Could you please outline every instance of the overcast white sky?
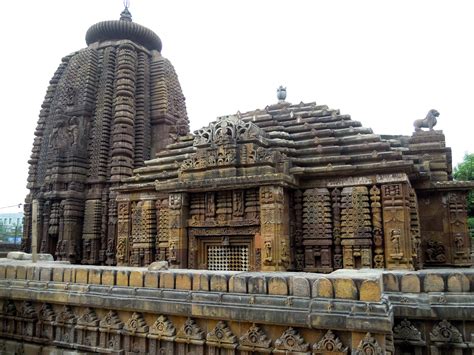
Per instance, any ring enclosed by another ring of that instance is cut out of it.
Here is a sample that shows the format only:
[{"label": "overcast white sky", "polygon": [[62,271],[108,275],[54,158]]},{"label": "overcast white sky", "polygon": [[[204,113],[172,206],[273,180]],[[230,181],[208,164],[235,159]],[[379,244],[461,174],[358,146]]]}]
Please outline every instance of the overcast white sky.
[{"label": "overcast white sky", "polygon": [[[424,117],[430,108],[436,108],[441,114],[436,129],[443,130],[452,149],[454,162],[460,162],[465,152],[474,152],[473,137],[474,33],[474,1],[421,1],[263,0],[131,0],[130,10],[134,21],[154,30],[163,41],[162,54],[174,64],[187,100],[187,107],[192,130],[198,129],[219,116],[263,107],[276,101],[276,88],[281,84],[288,88],[287,101],[294,103],[315,101],[339,109],[378,134],[411,134],[414,120]],[[122,0],[32,0],[26,1],[12,0],[2,3],[1,101],[2,127],[0,131],[0,149],[2,161],[0,180],[0,207],[17,204],[24,201],[29,157],[39,112],[48,84],[62,57],[85,46],[85,33],[92,24],[103,20],[118,19],[123,7]],[[0,213],[19,210],[0,209]]]}]

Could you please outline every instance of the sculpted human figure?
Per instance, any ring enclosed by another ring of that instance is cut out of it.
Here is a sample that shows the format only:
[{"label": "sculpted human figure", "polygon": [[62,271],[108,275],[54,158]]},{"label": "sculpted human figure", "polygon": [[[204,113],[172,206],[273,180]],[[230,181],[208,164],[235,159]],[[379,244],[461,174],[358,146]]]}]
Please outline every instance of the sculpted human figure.
[{"label": "sculpted human figure", "polygon": [[400,234],[401,234],[400,230],[397,229],[393,229],[391,233],[391,239],[393,247],[393,250],[394,254],[400,254]]}]

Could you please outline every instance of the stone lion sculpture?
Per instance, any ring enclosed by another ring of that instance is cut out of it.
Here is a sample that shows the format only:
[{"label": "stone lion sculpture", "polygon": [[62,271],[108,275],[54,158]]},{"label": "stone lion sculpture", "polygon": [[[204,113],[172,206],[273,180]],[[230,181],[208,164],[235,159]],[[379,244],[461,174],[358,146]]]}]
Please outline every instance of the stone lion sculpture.
[{"label": "stone lion sculpture", "polygon": [[440,115],[438,111],[434,109],[431,109],[428,113],[424,119],[419,119],[414,121],[415,132],[416,131],[420,131],[422,127],[423,128],[428,128],[429,130],[433,130],[433,128],[437,123],[437,117]]}]

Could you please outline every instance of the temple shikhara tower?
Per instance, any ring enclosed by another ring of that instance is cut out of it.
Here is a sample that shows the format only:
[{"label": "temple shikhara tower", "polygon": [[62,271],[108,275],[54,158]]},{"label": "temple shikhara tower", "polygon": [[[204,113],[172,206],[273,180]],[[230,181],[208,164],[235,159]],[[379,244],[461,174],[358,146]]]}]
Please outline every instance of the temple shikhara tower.
[{"label": "temple shikhara tower", "polygon": [[[0,353],[57,354],[195,354],[208,355],[293,354],[297,355],[470,354],[474,351],[474,280],[465,200],[474,183],[453,180],[450,147],[446,147],[444,133],[435,127],[439,113],[432,108],[424,119],[414,121],[414,131],[410,136],[378,134],[346,114],[314,102],[293,104],[286,101],[286,88],[278,88],[276,101],[253,111],[222,116],[191,134],[183,94],[173,65],[161,55],[162,41],[153,31],[133,22],[127,6],[117,21],[99,22],[86,32],[87,47],[64,57],[49,84],[39,117],[30,160],[22,247],[25,253],[12,253],[0,260]],[[38,263],[30,254],[34,245],[40,255]]]},{"label": "temple shikhara tower", "polygon": [[160,54],[162,45],[159,37],[149,29],[133,22],[127,8],[122,14],[119,21],[106,21],[95,24],[87,30],[86,39],[88,47],[64,57],[50,82],[40,114],[31,157],[28,184],[30,191],[25,209],[25,248],[29,247],[31,228],[31,201],[36,198],[39,203],[39,250],[44,253],[51,253],[59,260],[67,260],[74,263],[97,264],[115,264],[117,218],[116,195],[111,189],[125,178],[132,176],[133,169],[143,166],[144,162],[163,149],[169,136],[186,134],[189,129],[184,97],[172,64]]}]

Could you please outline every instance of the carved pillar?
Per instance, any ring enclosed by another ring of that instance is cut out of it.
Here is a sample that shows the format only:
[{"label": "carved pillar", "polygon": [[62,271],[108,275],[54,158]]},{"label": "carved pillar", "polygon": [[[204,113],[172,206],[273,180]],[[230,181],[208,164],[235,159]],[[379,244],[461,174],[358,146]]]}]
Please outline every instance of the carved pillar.
[{"label": "carved pillar", "polygon": [[333,229],[334,246],[333,266],[335,270],[339,269],[343,267],[343,262],[341,240],[341,191],[336,187],[331,193],[332,206],[333,224]]},{"label": "carved pillar", "polygon": [[369,205],[369,200],[367,187],[363,186],[358,186],[354,187],[345,187],[342,191],[341,206],[342,204],[341,215],[341,243],[343,250],[343,264],[344,268],[368,268],[372,267],[372,236],[371,219]]},{"label": "carved pillar", "polygon": [[116,261],[118,266],[129,265],[129,247],[130,225],[130,206],[129,201],[119,201],[118,204],[117,232],[117,244]]},{"label": "carved pillar", "polygon": [[128,263],[132,266],[144,266],[148,265],[154,261],[154,253],[156,229],[156,220],[155,205],[154,201],[147,200],[149,201],[139,201],[132,210],[132,240],[130,262]]},{"label": "carved pillar", "polygon": [[382,190],[384,233],[384,243],[386,268],[391,269],[413,269],[413,260],[412,256],[413,250],[410,229],[411,225],[410,206],[410,187],[405,183],[382,185]]},{"label": "carved pillar", "polygon": [[328,272],[332,271],[332,245],[333,241],[331,211],[331,199],[328,189],[323,188],[317,189],[307,189],[303,195],[303,243],[305,250],[305,271],[314,272]]},{"label": "carved pillar", "polygon": [[382,214],[381,196],[380,198],[381,191],[375,184],[370,190],[371,209],[372,215],[372,220],[374,244],[374,254],[375,254],[373,259],[375,268],[384,268],[385,264],[384,260],[383,237]]},{"label": "carved pillar", "polygon": [[76,199],[68,199],[62,201],[60,208],[62,208],[60,223],[60,239],[62,240],[61,259],[59,260],[66,260],[72,263],[78,263],[81,259],[81,251],[82,221],[84,205],[83,207],[83,201]]},{"label": "carved pillar", "polygon": [[188,195],[184,193],[173,193],[169,195],[169,239],[168,260],[171,268],[187,268],[187,262],[188,244],[187,235],[187,222],[189,204],[188,203]]},{"label": "carved pillar", "polygon": [[97,199],[92,199],[90,200],[86,200],[85,205],[85,212],[84,216],[85,220],[83,227],[82,245],[83,253],[82,264],[97,264],[99,261],[100,241],[101,233],[101,200]]},{"label": "carved pillar", "polygon": [[288,269],[290,261],[289,246],[289,222],[288,199],[282,187],[274,186],[262,186],[260,189],[261,220],[262,252],[262,271],[284,271]]},{"label": "carved pillar", "polygon": [[109,196],[108,209],[107,239],[107,244],[105,253],[106,259],[105,263],[108,265],[115,265],[116,261],[115,255],[116,251],[115,244],[116,246],[116,238],[117,216],[117,203],[115,200],[116,192],[111,192]]},{"label": "carved pillar", "polygon": [[467,222],[467,216],[466,193],[463,191],[454,191],[446,194],[446,198],[448,205],[449,213],[448,217],[449,225],[448,229],[449,237],[449,245],[452,252],[452,263],[457,266],[464,265],[471,265],[470,256],[470,240]]},{"label": "carved pillar", "polygon": [[31,247],[32,225],[32,204],[30,203],[25,203],[24,206],[23,233],[21,243],[21,249],[23,252],[27,252],[31,253],[32,252]]},{"label": "carved pillar", "polygon": [[410,226],[412,245],[412,254],[414,265],[416,269],[421,269],[423,266],[422,252],[421,245],[421,235],[419,215],[419,211],[417,197],[415,190],[412,187],[410,190],[410,211],[411,221]]},{"label": "carved pillar", "polygon": [[294,236],[295,256],[295,266],[297,271],[302,271],[304,267],[304,258],[303,235],[303,195],[301,190],[296,190],[294,194],[294,203],[293,207],[294,215]]},{"label": "carved pillar", "polygon": [[169,245],[169,217],[168,198],[164,199],[160,199],[156,201],[156,227],[157,231],[156,244],[155,248],[156,250],[155,259],[158,261],[163,261],[168,260],[167,252]]}]

